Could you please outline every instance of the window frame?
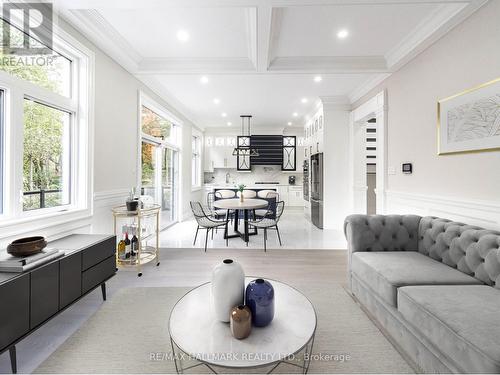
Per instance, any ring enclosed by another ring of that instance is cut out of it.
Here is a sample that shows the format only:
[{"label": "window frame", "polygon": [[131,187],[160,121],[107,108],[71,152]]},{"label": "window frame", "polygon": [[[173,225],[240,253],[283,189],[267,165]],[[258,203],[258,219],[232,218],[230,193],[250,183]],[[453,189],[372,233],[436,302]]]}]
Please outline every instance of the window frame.
[{"label": "window frame", "polygon": [[200,190],[201,186],[201,135],[194,131],[193,130],[192,137],[192,145],[195,145],[194,150],[192,146],[191,159],[191,165],[192,171],[191,175],[193,180],[193,175],[195,176],[195,180],[191,182],[192,187],[192,191]]},{"label": "window frame", "polygon": [[[137,175],[136,186],[140,188],[142,185],[142,142],[150,143],[158,147],[159,151],[164,148],[168,148],[177,153],[178,175],[178,186],[177,191],[174,197],[175,203],[175,216],[173,221],[176,222],[179,220],[182,210],[181,206],[182,198],[182,189],[183,185],[182,181],[183,175],[182,165],[183,155],[182,138],[183,126],[183,122],[175,116],[164,106],[141,90],[138,90],[137,123],[137,170]],[[142,130],[142,108],[143,106],[149,109],[165,119],[171,122],[173,126],[171,133],[173,136],[168,139],[163,140],[145,133]],[[157,160],[161,159],[160,152],[157,154]]]},{"label": "window frame", "polygon": [[[94,90],[94,66],[95,56],[93,52],[57,25],[53,27],[53,49],[71,61],[70,78],[70,97],[59,94],[0,70],[0,89],[4,90],[4,130],[3,145],[4,152],[3,177],[4,181],[3,200],[3,209],[0,215],[0,239],[23,233],[34,232],[44,227],[46,233],[57,233],[64,231],[64,227],[74,227],[74,222],[91,218],[93,206],[93,190],[92,172],[94,116],[93,96]],[[24,98],[70,113],[70,147],[72,155],[70,162],[71,178],[70,204],[47,208],[24,211],[22,203],[23,181]],[[23,124],[23,126],[15,126],[11,124]]]}]

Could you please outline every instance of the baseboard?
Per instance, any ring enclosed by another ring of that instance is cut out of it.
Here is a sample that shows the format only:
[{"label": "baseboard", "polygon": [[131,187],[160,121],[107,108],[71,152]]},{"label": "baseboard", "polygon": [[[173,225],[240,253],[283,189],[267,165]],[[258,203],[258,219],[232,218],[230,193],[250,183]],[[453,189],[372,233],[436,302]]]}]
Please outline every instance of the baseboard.
[{"label": "baseboard", "polygon": [[409,213],[424,216],[437,216],[486,228],[496,230],[500,230],[500,201],[492,201],[472,200],[464,198],[451,198],[444,196],[439,196],[423,194],[418,194],[388,190],[385,192],[386,196],[386,213],[405,214]]}]

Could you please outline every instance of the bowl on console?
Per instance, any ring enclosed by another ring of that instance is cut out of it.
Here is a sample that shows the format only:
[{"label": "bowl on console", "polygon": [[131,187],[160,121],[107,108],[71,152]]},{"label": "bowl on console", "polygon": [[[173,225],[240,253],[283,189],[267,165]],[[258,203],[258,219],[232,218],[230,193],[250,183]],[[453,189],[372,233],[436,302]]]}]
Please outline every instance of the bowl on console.
[{"label": "bowl on console", "polygon": [[22,257],[32,255],[37,253],[43,250],[47,245],[45,238],[41,236],[32,236],[34,237],[29,237],[18,239],[9,244],[7,248],[7,252],[13,256]]}]

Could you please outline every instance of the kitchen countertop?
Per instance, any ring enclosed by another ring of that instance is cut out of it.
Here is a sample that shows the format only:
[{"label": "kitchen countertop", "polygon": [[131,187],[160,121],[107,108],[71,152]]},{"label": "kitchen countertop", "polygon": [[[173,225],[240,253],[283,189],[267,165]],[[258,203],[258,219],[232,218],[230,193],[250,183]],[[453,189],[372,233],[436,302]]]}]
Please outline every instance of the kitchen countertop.
[{"label": "kitchen countertop", "polygon": [[[250,184],[245,186],[246,189],[268,189],[280,187],[298,187],[302,188],[301,184],[290,185],[292,184]],[[221,189],[225,188],[232,189],[237,189],[237,184],[204,184],[204,188]]]}]

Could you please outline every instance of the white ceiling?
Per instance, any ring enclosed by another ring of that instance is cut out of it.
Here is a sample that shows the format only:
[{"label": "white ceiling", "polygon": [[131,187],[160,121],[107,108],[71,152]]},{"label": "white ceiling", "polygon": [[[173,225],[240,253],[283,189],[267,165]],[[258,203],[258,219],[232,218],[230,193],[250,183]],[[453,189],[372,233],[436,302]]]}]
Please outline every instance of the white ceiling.
[{"label": "white ceiling", "polygon": [[[185,115],[201,127],[220,127],[231,121],[237,127],[241,113],[254,115],[254,124],[258,126],[285,126],[290,120],[295,125],[301,125],[305,115],[312,110],[319,97],[342,97],[352,102],[365,93],[386,76],[400,67],[479,8],[486,0],[165,0],[132,0],[110,1],[84,0],[58,0],[55,5],[62,15],[101,48],[172,103]],[[176,37],[179,30],[189,32],[189,40],[181,43]],[[341,29],[347,29],[350,36],[340,41],[335,34]],[[208,84],[200,84],[200,76],[208,76]],[[312,78],[320,74],[324,79],[317,84]],[[213,98],[221,99],[219,104],[214,104]],[[308,98],[307,104],[301,103],[301,98]],[[221,118],[222,111],[228,114],[227,118]]]}]

